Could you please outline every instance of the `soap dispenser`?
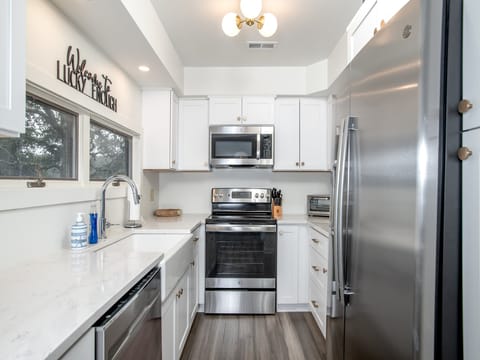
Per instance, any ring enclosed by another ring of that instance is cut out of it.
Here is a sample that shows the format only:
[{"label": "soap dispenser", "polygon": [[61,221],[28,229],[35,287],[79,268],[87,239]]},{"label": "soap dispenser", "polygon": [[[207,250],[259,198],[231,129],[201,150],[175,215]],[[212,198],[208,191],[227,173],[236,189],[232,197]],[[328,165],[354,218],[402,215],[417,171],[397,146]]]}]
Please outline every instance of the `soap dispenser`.
[{"label": "soap dispenser", "polygon": [[72,249],[79,249],[86,248],[87,244],[87,235],[88,231],[87,229],[87,225],[84,220],[84,213],[77,213],[76,221],[71,227],[71,234],[70,241]]}]

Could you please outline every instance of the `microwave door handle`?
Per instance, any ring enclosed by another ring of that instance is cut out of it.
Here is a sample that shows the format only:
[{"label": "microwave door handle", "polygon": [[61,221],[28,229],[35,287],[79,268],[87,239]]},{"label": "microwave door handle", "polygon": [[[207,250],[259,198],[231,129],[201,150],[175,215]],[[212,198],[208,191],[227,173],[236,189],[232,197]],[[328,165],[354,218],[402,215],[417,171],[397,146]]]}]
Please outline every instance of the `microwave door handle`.
[{"label": "microwave door handle", "polygon": [[261,137],[260,133],[257,133],[257,138],[256,155],[256,159],[259,160],[260,160],[260,151],[261,141]]}]

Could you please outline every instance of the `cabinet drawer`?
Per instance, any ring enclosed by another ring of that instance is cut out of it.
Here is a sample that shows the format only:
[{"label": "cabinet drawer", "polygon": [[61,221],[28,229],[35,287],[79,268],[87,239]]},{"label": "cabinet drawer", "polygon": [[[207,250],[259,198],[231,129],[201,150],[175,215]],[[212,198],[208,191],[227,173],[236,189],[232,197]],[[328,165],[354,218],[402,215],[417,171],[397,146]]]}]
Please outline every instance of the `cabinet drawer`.
[{"label": "cabinet drawer", "polygon": [[309,255],[309,263],[310,277],[319,284],[318,285],[325,289],[327,288],[328,270],[328,264],[326,259],[317,252],[311,249],[310,248]]},{"label": "cabinet drawer", "polygon": [[328,259],[328,254],[329,238],[317,231],[311,227],[309,227],[309,242],[312,248],[313,248],[326,259]]},{"label": "cabinet drawer", "polygon": [[309,298],[310,306],[312,311],[312,315],[315,317],[324,336],[326,335],[326,314],[327,308],[326,289],[322,289],[312,277],[310,277],[309,288]]}]

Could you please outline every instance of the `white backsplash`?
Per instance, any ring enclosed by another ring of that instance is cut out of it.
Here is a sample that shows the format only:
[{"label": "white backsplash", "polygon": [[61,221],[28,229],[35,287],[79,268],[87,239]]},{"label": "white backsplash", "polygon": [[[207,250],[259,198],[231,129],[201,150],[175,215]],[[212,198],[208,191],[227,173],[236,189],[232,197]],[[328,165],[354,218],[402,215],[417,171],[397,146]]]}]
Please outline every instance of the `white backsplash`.
[{"label": "white backsplash", "polygon": [[290,172],[273,172],[269,170],[255,169],[221,169],[206,173],[159,173],[159,187],[158,202],[159,208],[180,208],[185,213],[209,213],[211,205],[210,200],[211,187],[260,187],[281,189],[283,194],[283,214],[306,214],[306,196],[310,194],[323,193],[329,194],[331,190],[330,172],[314,173],[300,172],[296,173]]}]

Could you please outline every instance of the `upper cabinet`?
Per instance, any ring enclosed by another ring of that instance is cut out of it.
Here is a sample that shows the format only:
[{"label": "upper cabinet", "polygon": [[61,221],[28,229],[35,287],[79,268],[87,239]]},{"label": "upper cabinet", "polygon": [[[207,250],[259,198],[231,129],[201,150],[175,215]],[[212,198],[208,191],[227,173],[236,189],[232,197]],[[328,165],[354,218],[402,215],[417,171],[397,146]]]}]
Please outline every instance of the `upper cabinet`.
[{"label": "upper cabinet", "polygon": [[179,161],[177,170],[184,171],[209,171],[209,135],[208,100],[204,99],[180,99],[179,104],[179,127],[178,146],[179,154],[178,159]]},{"label": "upper cabinet", "polygon": [[350,61],[355,57],[358,52],[362,49],[381,27],[391,19],[409,0],[366,0],[362,5],[350,23],[347,28],[348,47],[349,61]]},{"label": "upper cabinet", "polygon": [[0,137],[5,136],[19,136],[25,129],[25,48],[26,40],[25,31],[26,27],[25,22],[26,15],[25,0],[0,0]]},{"label": "upper cabinet", "polygon": [[327,103],[326,99],[320,98],[285,98],[276,100],[275,133],[275,161],[274,170],[279,171],[328,171],[330,168],[330,136],[331,128],[328,124],[327,117]]},{"label": "upper cabinet", "polygon": [[164,170],[175,170],[178,164],[177,157],[178,117],[178,110],[179,102],[177,96],[171,91],[144,91],[142,97],[142,114],[143,136],[143,169]]},{"label": "upper cabinet", "polygon": [[274,120],[274,107],[275,101],[273,96],[243,97],[219,96],[211,96],[209,100],[210,125],[242,125],[273,124]]}]

